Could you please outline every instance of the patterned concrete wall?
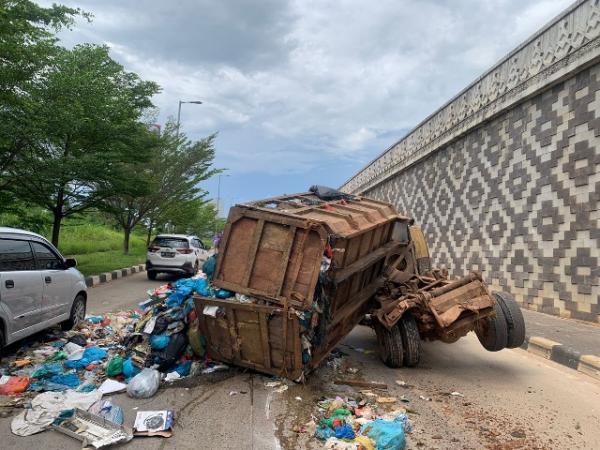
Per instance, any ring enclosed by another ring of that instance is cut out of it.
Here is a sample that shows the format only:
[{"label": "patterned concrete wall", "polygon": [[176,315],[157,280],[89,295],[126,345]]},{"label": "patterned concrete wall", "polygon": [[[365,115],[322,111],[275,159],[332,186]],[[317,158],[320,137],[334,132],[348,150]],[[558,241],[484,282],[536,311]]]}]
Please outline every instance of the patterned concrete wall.
[{"label": "patterned concrete wall", "polygon": [[595,65],[518,104],[491,120],[364,192],[367,196],[392,202],[402,211],[414,217],[424,228],[434,260],[438,265],[446,265],[457,275],[470,269],[481,270],[494,287],[510,291],[527,307],[552,314],[600,322],[600,155],[600,65]]}]

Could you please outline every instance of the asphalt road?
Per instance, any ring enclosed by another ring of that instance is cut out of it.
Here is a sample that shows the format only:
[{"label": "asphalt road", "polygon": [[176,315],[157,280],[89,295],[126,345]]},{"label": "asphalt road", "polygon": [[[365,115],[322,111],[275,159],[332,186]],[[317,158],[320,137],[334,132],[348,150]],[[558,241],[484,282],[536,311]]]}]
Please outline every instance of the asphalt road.
[{"label": "asphalt road", "polygon": [[[352,394],[351,387],[331,384],[332,377],[357,377],[364,380],[386,382],[389,387],[387,395],[407,398],[411,402],[398,406],[407,406],[416,411],[412,416],[415,431],[408,436],[409,449],[481,449],[552,448],[595,449],[600,441],[600,383],[589,377],[518,349],[492,353],[486,352],[472,335],[454,344],[425,343],[422,363],[416,369],[388,369],[377,358],[375,337],[370,328],[358,326],[338,348],[347,355],[340,359],[343,368],[335,369],[325,366],[310,377],[305,385],[291,384],[285,393],[277,393],[263,385],[269,378],[235,369],[198,378],[184,380],[165,388],[149,400],[134,400],[121,393],[113,399],[124,408],[126,424],[132,425],[136,410],[175,409],[178,423],[171,438],[136,438],[125,447],[135,449],[271,449],[322,448],[321,444],[304,433],[296,433],[293,429],[309,420],[318,399],[323,396]],[[164,281],[149,282],[142,273],[90,289],[89,314],[135,308],[147,289]],[[34,448],[74,450],[82,447],[73,439],[51,431],[25,438],[11,435],[9,418],[0,419],[1,448],[28,449]],[[359,369],[358,375],[343,373],[347,367]],[[403,380],[409,387],[397,386],[396,380]]]}]

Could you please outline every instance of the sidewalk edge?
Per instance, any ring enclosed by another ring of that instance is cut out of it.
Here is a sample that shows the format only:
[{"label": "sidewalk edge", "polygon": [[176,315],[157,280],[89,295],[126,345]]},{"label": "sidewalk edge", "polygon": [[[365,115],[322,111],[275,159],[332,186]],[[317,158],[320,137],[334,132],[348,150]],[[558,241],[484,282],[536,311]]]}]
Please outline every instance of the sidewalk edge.
[{"label": "sidewalk edge", "polygon": [[578,371],[594,378],[600,381],[600,357],[593,355],[583,355],[578,351],[571,347],[539,336],[527,336],[521,348],[536,355]]},{"label": "sidewalk edge", "polygon": [[145,264],[139,264],[127,268],[119,269],[113,271],[91,276],[85,277],[85,280],[87,287],[93,287],[102,284],[124,277],[131,275],[135,273],[141,272],[145,271]]}]

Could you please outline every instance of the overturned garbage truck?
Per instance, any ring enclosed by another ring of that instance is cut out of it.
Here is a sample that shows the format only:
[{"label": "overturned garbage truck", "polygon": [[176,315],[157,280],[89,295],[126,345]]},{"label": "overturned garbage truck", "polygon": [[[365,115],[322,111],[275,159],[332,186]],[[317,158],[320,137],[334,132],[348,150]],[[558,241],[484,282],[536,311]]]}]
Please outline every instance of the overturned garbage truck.
[{"label": "overturned garbage truck", "polygon": [[525,335],[523,319],[517,303],[507,293],[490,293],[478,272],[459,279],[450,279],[446,271],[431,267],[427,245],[421,230],[411,218],[398,214],[390,204],[363,197],[353,196],[315,185],[309,193],[282,196],[235,206],[231,209],[219,248],[213,284],[219,288],[235,292],[235,297],[223,299],[194,296],[201,331],[209,357],[267,373],[300,380],[320,363],[329,353],[360,321],[369,316],[376,333],[382,360],[391,367],[413,366],[419,363],[422,340],[440,340],[451,343],[473,330],[486,350],[494,351],[522,345]]}]

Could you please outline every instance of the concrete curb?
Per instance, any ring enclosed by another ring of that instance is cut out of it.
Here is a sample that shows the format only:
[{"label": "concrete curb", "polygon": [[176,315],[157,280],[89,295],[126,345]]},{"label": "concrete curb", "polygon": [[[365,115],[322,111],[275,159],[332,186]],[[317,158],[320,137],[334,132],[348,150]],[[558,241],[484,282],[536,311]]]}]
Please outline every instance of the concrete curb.
[{"label": "concrete curb", "polygon": [[100,274],[86,277],[85,280],[87,287],[93,287],[102,284],[124,277],[131,275],[135,273],[141,272],[145,271],[145,264],[141,264],[130,267]]},{"label": "concrete curb", "polygon": [[520,347],[532,353],[588,375],[600,381],[600,357],[593,355],[583,355],[573,348],[545,338],[537,336],[526,336],[525,343]]}]

